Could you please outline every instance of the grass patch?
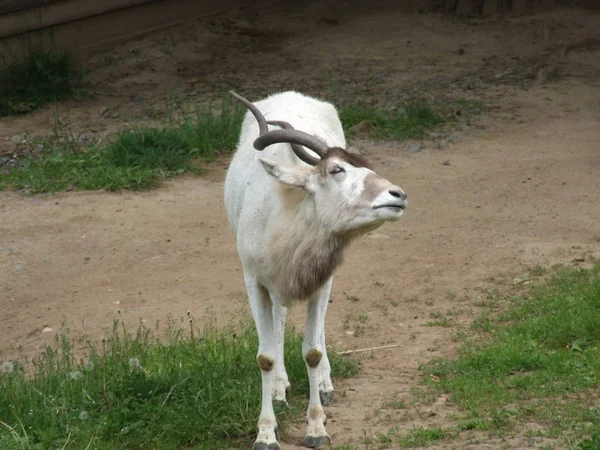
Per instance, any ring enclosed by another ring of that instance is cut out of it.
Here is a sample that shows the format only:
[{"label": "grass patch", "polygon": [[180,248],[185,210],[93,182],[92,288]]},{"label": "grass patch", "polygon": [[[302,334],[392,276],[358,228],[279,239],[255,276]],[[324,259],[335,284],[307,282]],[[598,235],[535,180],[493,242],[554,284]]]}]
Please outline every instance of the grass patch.
[{"label": "grass patch", "polygon": [[[0,168],[0,189],[11,187],[32,194],[60,191],[73,188],[88,190],[104,189],[111,191],[126,189],[131,190],[145,189],[157,186],[165,179],[184,173],[197,173],[201,170],[196,163],[198,159],[209,161],[219,154],[232,151],[237,144],[245,109],[236,103],[228,96],[224,96],[219,109],[210,106],[204,109],[197,108],[195,114],[185,115],[181,124],[175,125],[171,123],[160,128],[135,128],[119,133],[108,145],[80,150],[73,140],[56,133],[58,138],[40,145],[44,150],[22,161],[14,168]],[[369,136],[375,139],[396,139],[425,137],[425,131],[447,121],[440,112],[425,104],[415,103],[393,113],[386,110],[350,106],[341,108],[340,115],[344,129],[349,137],[355,133],[355,125],[364,123]]]},{"label": "grass patch", "polygon": [[467,412],[467,419],[481,428],[493,430],[506,430],[524,422],[537,423],[546,435],[561,436],[567,442],[600,433],[600,409],[597,396],[594,392],[600,385],[600,268],[598,263],[591,269],[554,268],[546,285],[531,286],[524,295],[510,299],[506,308],[493,319],[487,317],[474,328],[484,333],[469,340],[461,347],[458,360],[436,359],[424,366],[425,378],[433,391],[449,395],[450,400]]},{"label": "grass patch", "polygon": [[81,84],[83,77],[83,72],[79,69],[72,52],[46,51],[34,48],[23,61],[1,70],[0,71],[0,117],[27,113],[48,103],[63,100],[69,98],[80,98],[87,95],[87,91],[81,88]]},{"label": "grass patch", "polygon": [[339,112],[343,127],[348,137],[352,137],[361,126],[366,130],[371,138],[385,140],[398,140],[410,138],[422,138],[426,136],[426,131],[444,123],[447,121],[440,111],[425,103],[419,102],[413,102],[395,112],[381,108],[372,108],[357,106],[350,106],[342,107]]},{"label": "grass patch", "polygon": [[194,116],[185,118],[182,124],[155,128],[132,129],[118,134],[113,141],[103,148],[91,148],[85,151],[79,151],[72,145],[64,145],[61,150],[54,149],[25,160],[22,166],[12,169],[0,170],[0,186],[24,190],[31,193],[55,192],[69,188],[119,190],[124,189],[137,190],[155,186],[170,177],[187,172],[197,173],[201,169],[193,162],[199,158],[209,162],[222,152],[232,151],[237,143],[244,112],[241,108],[233,106],[231,101],[224,97],[219,113],[211,107],[204,109],[197,109]]},{"label": "grass patch", "polygon": [[[222,449],[248,445],[254,439],[256,424],[260,410],[260,372],[256,366],[257,336],[253,323],[247,320],[238,325],[219,329],[209,323],[203,330],[184,331],[176,326],[169,326],[165,338],[152,337],[149,329],[141,326],[132,337],[122,322],[116,321],[111,336],[98,347],[90,345],[87,357],[79,360],[74,357],[74,346],[67,333],[62,334],[53,347],[46,349],[40,357],[31,362],[3,363],[0,379],[0,448],[27,450],[57,448],[113,450],[119,448],[161,449],[196,448]],[[301,338],[292,328],[286,331],[286,367],[294,389],[291,406],[278,414],[280,427],[304,417],[308,384],[305,366],[301,353]],[[340,356],[332,349],[330,357],[334,377],[343,377],[355,374],[358,368],[353,361]]]}]

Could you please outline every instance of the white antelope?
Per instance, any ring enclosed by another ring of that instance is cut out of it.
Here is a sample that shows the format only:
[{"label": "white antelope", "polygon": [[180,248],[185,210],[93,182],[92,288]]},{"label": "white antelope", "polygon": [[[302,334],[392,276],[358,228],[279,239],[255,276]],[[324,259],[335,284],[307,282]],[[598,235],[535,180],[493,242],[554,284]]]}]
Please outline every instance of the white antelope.
[{"label": "white antelope", "polygon": [[302,352],[308,371],[310,395],[307,417],[308,422],[304,445],[313,448],[323,448],[331,442],[325,428],[326,417],[322,406],[332,402],[334,391],[330,376],[330,366],[325,346],[324,322],[331,289],[333,272],[342,261],[343,251],[354,238],[380,226],[385,222],[399,219],[407,205],[406,194],[402,189],[375,173],[368,161],[355,150],[346,150],[345,138],[337,112],[333,105],[292,91],[275,94],[254,104],[231,91],[229,92],[249,109],[245,116],[237,149],[229,167],[225,182],[224,199],[230,225],[237,238],[237,251],[242,264],[245,283],[259,338],[257,360],[262,376],[262,404],[254,450],[280,449],[275,432],[277,426],[272,400],[286,401],[286,392],[290,387],[284,364],[283,342],[287,308],[297,301],[306,302],[307,316]]}]

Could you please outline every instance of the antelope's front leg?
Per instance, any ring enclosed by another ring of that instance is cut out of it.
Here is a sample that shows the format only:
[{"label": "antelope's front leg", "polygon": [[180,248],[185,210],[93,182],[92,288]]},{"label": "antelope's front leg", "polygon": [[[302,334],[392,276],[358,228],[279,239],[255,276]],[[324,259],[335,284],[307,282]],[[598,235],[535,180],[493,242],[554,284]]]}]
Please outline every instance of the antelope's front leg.
[{"label": "antelope's front leg", "polygon": [[304,446],[312,448],[323,448],[331,443],[331,438],[327,433],[325,427],[326,417],[321,402],[319,392],[319,369],[323,359],[324,351],[320,337],[322,320],[324,322],[323,309],[320,303],[324,297],[320,296],[308,303],[306,328],[305,332],[305,336],[302,349],[307,368],[309,381],[310,392],[309,403],[307,413],[307,431],[304,440]]},{"label": "antelope's front leg", "polygon": [[334,389],[331,378],[331,368],[327,353],[325,337],[325,318],[330,296],[332,284],[332,278],[330,278],[320,291],[318,303],[319,303],[320,313],[320,319],[319,336],[321,347],[323,352],[323,356],[319,364],[319,393],[322,405],[326,406],[332,403],[334,395]]},{"label": "antelope's front leg", "polygon": [[275,432],[277,424],[273,408],[272,391],[275,375],[274,371],[277,353],[273,319],[272,303],[268,292],[252,275],[245,271],[244,275],[252,312],[259,338],[259,347],[257,357],[257,362],[261,372],[262,387],[261,411],[258,423],[258,432],[256,440],[253,446],[253,450],[279,450],[280,446],[277,441]]}]

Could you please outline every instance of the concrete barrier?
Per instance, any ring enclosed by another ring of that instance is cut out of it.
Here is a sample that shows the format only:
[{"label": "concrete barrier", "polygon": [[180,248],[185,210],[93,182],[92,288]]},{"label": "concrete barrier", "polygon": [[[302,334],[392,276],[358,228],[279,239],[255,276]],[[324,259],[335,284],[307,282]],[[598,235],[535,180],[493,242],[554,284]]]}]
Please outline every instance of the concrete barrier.
[{"label": "concrete barrier", "polygon": [[32,47],[53,48],[63,50],[77,50],[84,57],[100,51],[105,51],[128,40],[139,37],[147,33],[199,17],[217,13],[244,5],[248,0],[102,0],[0,0],[0,67],[8,65],[20,60]]}]

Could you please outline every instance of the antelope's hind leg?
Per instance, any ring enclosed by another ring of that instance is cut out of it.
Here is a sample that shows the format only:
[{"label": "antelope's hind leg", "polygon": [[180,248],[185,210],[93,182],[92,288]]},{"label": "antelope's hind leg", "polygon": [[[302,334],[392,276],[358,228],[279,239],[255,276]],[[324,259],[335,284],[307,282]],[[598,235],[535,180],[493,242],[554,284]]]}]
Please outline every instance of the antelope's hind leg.
[{"label": "antelope's hind leg", "polygon": [[275,401],[281,402],[287,405],[287,399],[291,392],[291,388],[285,368],[284,351],[285,326],[287,314],[287,308],[281,305],[276,296],[271,295],[273,306],[273,316],[277,350],[275,365],[275,376],[272,395]]}]

